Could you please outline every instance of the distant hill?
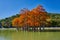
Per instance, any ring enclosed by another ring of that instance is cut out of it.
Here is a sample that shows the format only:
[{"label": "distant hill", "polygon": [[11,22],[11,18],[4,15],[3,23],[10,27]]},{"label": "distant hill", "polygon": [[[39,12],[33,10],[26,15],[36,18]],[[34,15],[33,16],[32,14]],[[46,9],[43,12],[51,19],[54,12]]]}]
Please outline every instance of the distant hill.
[{"label": "distant hill", "polygon": [[11,23],[13,19],[20,16],[21,15],[17,14],[15,15],[14,15],[10,17],[3,19],[0,20],[0,22],[4,22],[9,21],[9,23]]},{"label": "distant hill", "polygon": [[[8,20],[10,20],[10,21],[14,19],[15,18],[20,16],[20,14],[15,14],[17,15],[14,15],[10,17],[3,19],[0,20],[0,22]],[[52,19],[59,18],[60,20],[60,14],[54,13],[48,13],[48,14]]]},{"label": "distant hill", "polygon": [[[60,27],[60,24],[60,14],[54,13],[49,13],[47,14],[51,17],[52,21],[57,21],[57,24],[58,22]],[[5,22],[9,21],[10,25],[11,24],[13,19],[20,16],[20,14],[15,14],[17,15],[14,15],[10,17],[0,20],[0,22]],[[58,18],[59,20],[57,20]]]}]

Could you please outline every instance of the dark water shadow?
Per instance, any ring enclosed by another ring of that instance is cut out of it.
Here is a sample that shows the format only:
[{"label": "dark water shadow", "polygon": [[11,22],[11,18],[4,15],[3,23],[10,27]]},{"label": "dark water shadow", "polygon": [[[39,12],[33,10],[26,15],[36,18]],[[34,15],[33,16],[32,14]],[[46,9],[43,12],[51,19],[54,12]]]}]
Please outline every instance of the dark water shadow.
[{"label": "dark water shadow", "polygon": [[39,31],[42,32],[60,32],[60,30],[41,30],[43,31]]},{"label": "dark water shadow", "polygon": [[30,32],[60,32],[60,30],[42,30],[40,31],[27,31]]}]

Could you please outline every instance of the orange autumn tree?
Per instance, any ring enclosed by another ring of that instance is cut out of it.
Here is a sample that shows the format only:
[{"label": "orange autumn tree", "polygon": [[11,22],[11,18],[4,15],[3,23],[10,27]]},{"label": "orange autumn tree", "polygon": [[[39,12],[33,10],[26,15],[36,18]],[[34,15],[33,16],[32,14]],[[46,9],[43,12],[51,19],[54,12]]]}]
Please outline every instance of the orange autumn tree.
[{"label": "orange autumn tree", "polygon": [[[12,22],[13,25],[16,25],[16,23],[17,23],[18,26],[20,27],[40,27],[40,26],[44,25],[44,26],[47,26],[49,24],[50,24],[49,21],[46,20],[51,18],[47,15],[47,13],[45,10],[41,5],[39,5],[35,8],[30,11],[30,10],[26,9],[25,8],[21,10],[20,17],[17,20],[15,19],[15,21],[14,20]],[[15,22],[16,21],[16,22]],[[15,23],[15,24],[14,24]]]},{"label": "orange autumn tree", "polygon": [[20,27],[20,22],[19,18],[15,18],[12,22],[12,26],[16,27]]}]

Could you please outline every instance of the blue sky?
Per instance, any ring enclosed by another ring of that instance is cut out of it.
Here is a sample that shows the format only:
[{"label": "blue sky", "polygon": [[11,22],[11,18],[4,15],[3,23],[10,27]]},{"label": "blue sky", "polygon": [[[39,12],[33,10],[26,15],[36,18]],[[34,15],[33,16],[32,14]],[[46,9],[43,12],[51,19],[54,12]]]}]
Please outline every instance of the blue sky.
[{"label": "blue sky", "polygon": [[26,8],[30,9],[30,10],[34,8],[38,5],[40,4],[44,7],[47,12],[58,13],[60,13],[60,0],[0,0],[0,19],[1,19],[14,15],[19,13],[22,8]]}]

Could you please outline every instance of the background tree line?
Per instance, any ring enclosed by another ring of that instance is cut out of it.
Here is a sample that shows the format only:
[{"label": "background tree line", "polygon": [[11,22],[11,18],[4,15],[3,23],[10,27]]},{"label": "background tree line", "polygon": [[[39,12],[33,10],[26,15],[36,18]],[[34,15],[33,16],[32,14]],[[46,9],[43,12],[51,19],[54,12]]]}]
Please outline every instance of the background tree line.
[{"label": "background tree line", "polygon": [[[54,13],[47,13],[44,8],[40,5],[39,6],[31,10],[31,11],[25,8],[21,10],[20,14],[17,14],[7,18],[3,19],[0,20],[0,27],[9,28],[15,26],[13,27],[18,27],[29,26],[38,27],[39,26],[43,26],[43,25],[47,27],[59,27],[60,25],[60,14]],[[47,19],[52,19],[49,21],[45,20]],[[13,21],[13,22],[12,23],[12,21]]]}]

